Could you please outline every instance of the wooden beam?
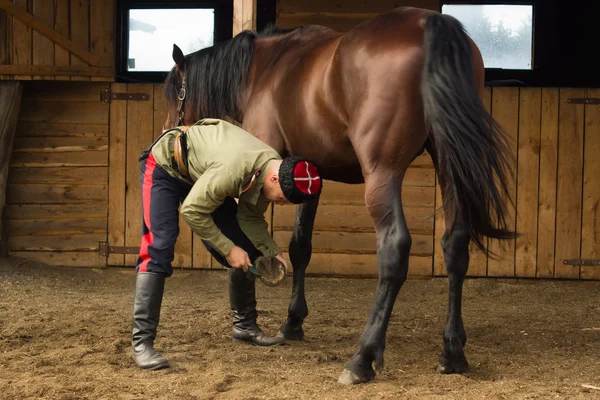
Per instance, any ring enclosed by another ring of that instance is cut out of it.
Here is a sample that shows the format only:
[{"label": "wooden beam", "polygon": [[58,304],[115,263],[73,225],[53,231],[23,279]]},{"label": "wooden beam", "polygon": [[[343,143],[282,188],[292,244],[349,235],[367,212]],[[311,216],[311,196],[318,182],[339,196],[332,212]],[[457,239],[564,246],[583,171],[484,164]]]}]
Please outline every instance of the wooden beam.
[{"label": "wooden beam", "polygon": [[89,64],[89,65],[96,66],[100,63],[99,59],[88,51],[58,32],[38,18],[18,7],[8,0],[0,0],[0,9],[4,10],[15,18],[21,21],[25,24],[35,29],[37,32],[46,37],[67,50]]},{"label": "wooden beam", "polygon": [[[115,55],[114,32],[116,32],[115,20],[116,8],[116,1],[112,0],[104,0],[99,2],[95,1],[93,4],[92,13],[90,13],[90,52],[99,58],[100,62],[98,66],[111,67],[115,65]],[[92,78],[91,81],[100,80],[96,78]]]},{"label": "wooden beam", "polygon": [[70,66],[34,65],[0,65],[0,75],[14,75],[18,74],[29,75],[39,75],[60,76],[111,77],[113,76],[113,69],[109,67]]},{"label": "wooden beam", "polygon": [[256,30],[256,20],[257,0],[234,0],[233,21],[233,36],[234,36],[245,30]]},{"label": "wooden beam", "polygon": [[[90,50],[89,18],[90,12],[90,0],[78,0],[76,1],[70,1],[70,9],[69,14],[71,39],[85,50]],[[70,54],[71,66],[86,66],[86,63],[75,55]],[[89,81],[90,77],[76,76],[72,76],[71,81]]]},{"label": "wooden beam", "polygon": [[11,54],[12,32],[12,28],[10,25],[10,19],[5,11],[0,11],[0,64],[11,64]]},{"label": "wooden beam", "polygon": [[[33,31],[32,54],[32,65],[54,65],[54,52],[55,44],[50,40],[39,32],[35,30]],[[32,14],[42,22],[54,29],[54,11],[55,6],[54,1],[50,2],[46,0],[33,0]],[[32,80],[54,80],[54,76],[33,76]]]},{"label": "wooden beam", "polygon": [[[57,31],[67,37],[71,37],[70,34],[69,8],[70,2],[69,0],[55,0],[54,3],[55,16],[54,21],[54,26]],[[66,66],[70,66],[70,53],[57,44],[54,44],[54,65]],[[56,80],[70,80],[69,76],[62,76],[60,77],[56,77]]]},{"label": "wooden beam", "polygon": [[[108,186],[109,193],[108,224],[108,244],[115,246],[125,246],[125,239],[126,225],[125,214],[126,192],[127,140],[127,101],[119,101],[111,104],[110,108],[109,151],[109,164],[108,173],[109,173]],[[125,265],[125,258],[123,254],[109,254],[107,260],[107,265],[117,266],[121,266]],[[116,83],[111,85],[112,92],[127,92],[127,83]]]},{"label": "wooden beam", "polygon": [[[8,64],[19,65],[32,65],[32,45],[33,41],[32,36],[32,29],[27,25],[15,18],[11,18],[13,27],[12,32],[12,61]],[[29,0],[13,0],[14,5],[25,11],[26,13],[30,4]],[[32,75],[19,75],[14,77],[15,80],[32,80]]]},{"label": "wooden beam", "polygon": [[22,93],[22,84],[17,81],[0,82],[0,257],[7,256],[7,241],[4,234],[3,215],[6,196],[7,180],[17,122],[20,109]]}]

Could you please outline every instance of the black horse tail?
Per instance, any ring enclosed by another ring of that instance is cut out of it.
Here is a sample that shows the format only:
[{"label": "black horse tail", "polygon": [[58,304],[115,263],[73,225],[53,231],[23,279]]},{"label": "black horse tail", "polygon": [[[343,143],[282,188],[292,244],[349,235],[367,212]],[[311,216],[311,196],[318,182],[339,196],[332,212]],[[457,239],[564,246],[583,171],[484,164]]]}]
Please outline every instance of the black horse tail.
[{"label": "black horse tail", "polygon": [[476,89],[473,71],[471,43],[461,23],[450,15],[434,14],[427,17],[424,30],[425,60],[422,87],[425,117],[429,128],[429,139],[433,152],[433,157],[444,196],[443,208],[450,231],[454,230],[456,218],[462,218],[470,238],[484,253],[488,254],[483,236],[500,239],[511,239],[517,235],[507,227],[508,203],[513,204],[507,185],[507,177],[512,175],[512,154],[508,145],[506,134],[485,108]]}]

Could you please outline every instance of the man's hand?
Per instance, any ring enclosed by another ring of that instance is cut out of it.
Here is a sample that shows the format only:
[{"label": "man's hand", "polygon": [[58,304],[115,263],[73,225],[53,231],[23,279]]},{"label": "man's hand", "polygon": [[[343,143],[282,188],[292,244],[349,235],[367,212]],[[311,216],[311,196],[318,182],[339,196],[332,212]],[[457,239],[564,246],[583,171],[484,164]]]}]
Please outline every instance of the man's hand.
[{"label": "man's hand", "polygon": [[280,253],[275,256],[283,265],[285,270],[286,276],[288,271],[287,263],[282,254],[283,253]]},{"label": "man's hand", "polygon": [[248,268],[252,266],[252,264],[246,251],[241,248],[237,246],[234,246],[229,253],[226,258],[229,265],[235,268],[243,269],[246,273],[248,270]]}]

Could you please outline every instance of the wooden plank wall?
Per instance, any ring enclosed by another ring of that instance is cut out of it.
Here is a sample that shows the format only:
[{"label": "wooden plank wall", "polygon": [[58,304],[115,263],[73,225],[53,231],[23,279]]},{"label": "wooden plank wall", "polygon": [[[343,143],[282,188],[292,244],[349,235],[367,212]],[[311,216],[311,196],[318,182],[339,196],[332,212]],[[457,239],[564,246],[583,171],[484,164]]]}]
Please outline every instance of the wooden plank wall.
[{"label": "wooden plank wall", "polygon": [[[140,247],[141,239],[141,217],[140,164],[137,160],[141,152],[146,149],[161,132],[165,120],[167,110],[161,84],[120,84],[112,84],[112,92],[144,93],[149,95],[149,101],[112,101],[110,120],[110,170],[109,175],[110,189],[108,220],[108,244],[115,246]],[[198,238],[193,235],[191,229],[180,216],[180,235],[177,241],[173,266],[177,268],[213,268],[213,260]],[[106,264],[113,266],[134,266],[137,259],[137,254],[110,254]],[[221,267],[215,263],[214,267]]]},{"label": "wooden plank wall", "polygon": [[[99,93],[108,84],[85,82],[30,82],[25,87],[8,182],[6,215],[10,250],[13,255],[60,265],[100,266],[105,264],[134,266],[137,255],[112,254],[107,260],[99,255],[98,242],[105,241],[112,245],[137,247],[140,243],[141,215],[138,156],[160,132],[166,112],[160,84],[111,84],[112,91],[148,93],[150,101],[114,101],[109,105],[99,101]],[[513,88],[487,88],[484,101],[493,116],[503,123],[513,140],[512,144],[517,170],[509,185],[516,201],[518,218],[513,212],[511,219],[522,236],[506,246],[499,259],[491,259],[472,248],[470,276],[481,276],[600,279],[600,268],[563,265],[566,258],[598,258],[600,254],[600,198],[597,154],[600,149],[600,106],[568,103],[570,97],[600,97],[599,89]],[[363,200],[363,186],[326,182],[316,221],[310,272],[319,274],[373,276],[377,274],[375,234]],[[441,200],[430,158],[425,153],[413,163],[407,174],[403,189],[403,202],[413,240],[410,264],[410,275],[445,275],[439,240],[444,231],[443,214],[433,215]],[[180,221],[181,234],[176,247],[175,267],[219,268],[184,222]],[[279,246],[287,250],[295,215],[294,206],[275,206],[269,221]],[[490,240],[489,248],[499,250],[497,244]]]},{"label": "wooden plank wall", "polygon": [[56,265],[101,267],[106,264],[105,258],[99,255],[99,242],[106,241],[108,194],[108,151],[109,105],[99,101],[100,91],[109,85],[102,83],[46,82],[25,83],[8,182],[6,218],[9,252],[14,256]]},{"label": "wooden plank wall", "polygon": [[[598,209],[600,204],[600,184],[599,180],[600,162],[598,155],[600,154],[600,105],[585,105],[584,109],[583,168],[583,184],[582,193],[583,197],[581,227],[581,258],[600,259],[600,214]],[[600,272],[598,267],[581,266],[579,272],[581,279],[600,279]],[[586,97],[600,98],[600,89],[586,89]]]},{"label": "wooden plank wall", "polygon": [[0,9],[0,65],[62,67],[80,67],[77,74],[69,75],[47,72],[46,76],[0,74],[0,79],[9,79],[28,80],[32,79],[114,81],[115,48],[115,0],[11,0],[14,4],[43,21],[46,25],[82,47],[100,60],[97,66],[110,68],[108,76],[98,76],[100,72],[91,70],[88,64],[21,21]]},{"label": "wooden plank wall", "polygon": [[[489,249],[499,252],[498,258],[486,258],[478,252],[472,252],[471,276],[484,276],[546,278],[600,279],[600,267],[564,265],[564,259],[597,258],[600,254],[600,216],[598,212],[600,179],[596,157],[599,147],[600,106],[568,103],[569,98],[599,97],[598,89],[546,88],[489,88],[492,115],[501,122],[513,140],[512,147],[517,166],[515,177],[509,184],[517,207],[512,211],[510,220],[521,235],[517,240],[509,242],[502,250],[495,241],[490,241]],[[435,246],[435,275],[445,274],[440,245]],[[442,237],[443,229],[436,229],[436,242]],[[440,205],[440,199],[436,197],[436,208]],[[436,217],[436,225],[442,222]]]},{"label": "wooden plank wall", "polygon": [[[484,101],[494,117],[502,124],[509,135],[515,163],[515,176],[507,183],[517,208],[511,210],[508,224],[522,234],[519,238],[500,245],[497,240],[490,240],[488,248],[499,257],[487,257],[472,245],[469,276],[590,279],[600,279],[600,267],[564,265],[564,259],[599,258],[600,254],[600,179],[597,155],[600,150],[600,106],[568,103],[569,98],[600,97],[599,89],[515,88],[487,88]],[[363,202],[363,185],[348,185],[326,182],[315,225],[313,240],[313,255],[309,271],[315,274],[377,276],[375,233]],[[403,189],[403,201],[413,241],[410,264],[410,275],[446,275],[440,240],[444,231],[443,211],[432,219],[425,219],[442,205],[439,187],[434,182],[434,171],[426,154],[410,168]],[[281,247],[287,249],[295,216],[293,206],[275,206],[273,220],[274,236]]]},{"label": "wooden plank wall", "polygon": [[8,244],[6,238],[6,231],[4,225],[4,212],[7,188],[8,174],[12,157],[13,144],[21,105],[23,86],[20,82],[16,81],[10,82],[0,82],[0,258],[8,256]]}]

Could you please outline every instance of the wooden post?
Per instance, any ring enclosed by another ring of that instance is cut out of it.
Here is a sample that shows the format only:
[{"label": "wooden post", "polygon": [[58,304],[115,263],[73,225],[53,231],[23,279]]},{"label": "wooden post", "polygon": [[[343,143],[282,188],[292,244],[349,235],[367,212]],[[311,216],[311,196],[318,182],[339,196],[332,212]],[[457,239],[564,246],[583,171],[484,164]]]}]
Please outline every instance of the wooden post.
[{"label": "wooden post", "polygon": [[257,0],[234,0],[233,21],[233,36],[234,36],[245,30],[256,30],[256,20]]},{"label": "wooden post", "polygon": [[17,81],[4,81],[0,83],[0,257],[5,257],[7,254],[7,241],[4,234],[3,215],[6,196],[7,180],[13,145],[17,122],[20,109],[22,93],[22,84]]},{"label": "wooden post", "polygon": [[4,10],[0,10],[0,64],[11,64],[11,51],[12,39],[10,34],[12,34],[12,28],[10,24],[11,19]]}]

